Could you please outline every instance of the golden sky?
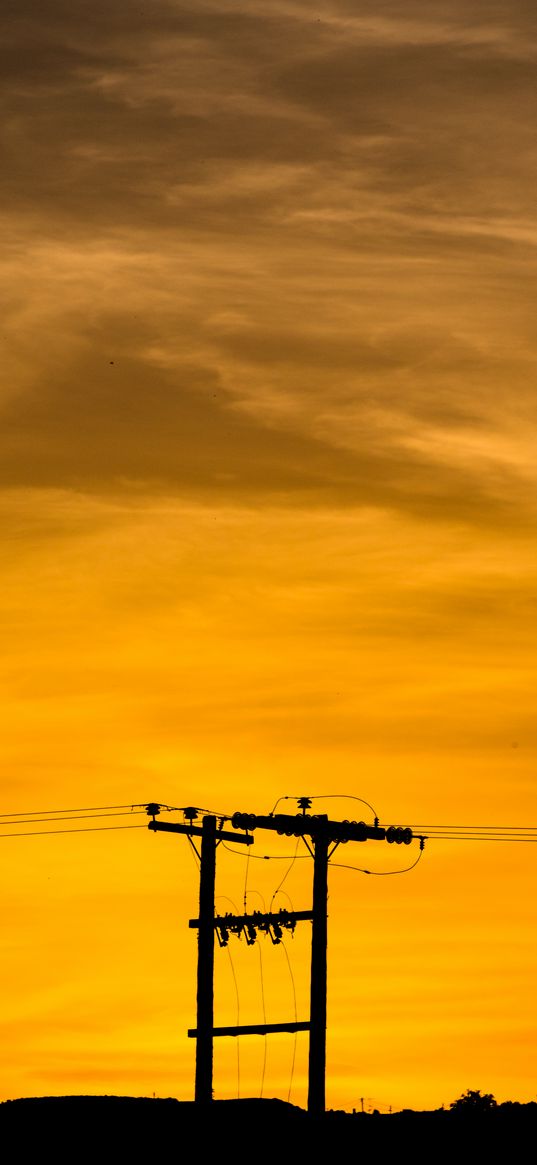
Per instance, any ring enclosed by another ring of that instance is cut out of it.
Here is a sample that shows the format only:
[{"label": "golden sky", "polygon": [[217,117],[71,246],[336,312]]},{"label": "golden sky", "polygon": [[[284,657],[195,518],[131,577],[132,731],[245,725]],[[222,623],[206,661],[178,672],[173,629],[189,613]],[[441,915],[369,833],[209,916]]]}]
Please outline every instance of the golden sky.
[{"label": "golden sky", "polygon": [[[371,801],[384,824],[536,825],[536,530],[535,151],[537,16],[528,0],[324,0],[276,0],[264,5],[235,0],[76,0],[8,3],[4,41],[1,509],[3,698],[1,703],[2,813],[159,801],[267,813],[280,795],[350,794]],[[506,1099],[535,1099],[537,854],[533,845],[430,841],[418,868],[401,878],[376,878],[338,868],[330,873],[328,1104],[435,1107],[474,1087]],[[73,1092],[192,1096],[195,942],[186,920],[196,914],[197,874],[186,840],[137,831],[0,839],[3,887],[1,1097]],[[294,1018],[291,982],[284,951],[261,944],[267,1021]],[[260,953],[231,946],[243,1022],[261,1022]],[[342,861],[381,871],[404,866],[416,851],[370,843],[345,849]],[[263,1094],[288,1096],[293,1039],[269,1042]],[[249,909],[269,901],[289,865],[251,859],[247,884]],[[241,906],[245,888],[245,858],[219,853],[219,892]],[[240,1044],[241,1094],[260,1093],[264,1040]],[[301,1019],[307,1010],[308,933],[288,941]],[[217,1004],[220,1023],[237,1021],[229,955],[218,951]],[[215,1095],[237,1093],[236,1045],[222,1042],[216,1055]],[[297,910],[309,906],[311,864],[296,861],[284,884]],[[291,1099],[304,1104],[307,1043],[299,1037]],[[318,801],[314,807],[338,818],[368,815],[355,801]],[[295,846],[265,835],[253,852],[293,856]]]}]

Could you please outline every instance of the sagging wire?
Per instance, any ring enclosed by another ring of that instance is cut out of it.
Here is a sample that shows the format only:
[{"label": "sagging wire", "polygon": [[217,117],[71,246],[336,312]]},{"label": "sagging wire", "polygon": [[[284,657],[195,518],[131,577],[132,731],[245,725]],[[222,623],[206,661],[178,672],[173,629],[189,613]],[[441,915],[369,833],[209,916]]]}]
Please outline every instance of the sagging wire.
[{"label": "sagging wire", "polygon": [[193,860],[197,870],[199,871],[201,867],[201,857],[199,852],[191,837],[187,834],[186,837],[188,844],[188,848]]},{"label": "sagging wire", "polygon": [[420,849],[416,860],[409,866],[398,870],[378,871],[358,867],[344,863],[329,861],[329,867],[343,868],[369,875],[376,876],[392,876],[409,872],[415,868],[422,858],[424,848],[423,844],[420,844]]},{"label": "sagging wire", "polygon": [[[259,956],[260,974],[260,980],[263,1020],[264,1025],[266,1025],[266,1010],[264,985],[263,964],[261,944],[258,937],[257,944]],[[265,1077],[267,1058],[267,1034],[265,1031],[264,1036],[264,1050],[262,1072],[261,1078],[260,1099],[263,1095]]]},{"label": "sagging wire", "polygon": [[249,851],[251,847],[249,845],[246,857],[245,875],[244,884],[243,902],[244,908],[245,914],[247,910],[247,894],[248,892],[247,887],[249,870],[250,858],[250,853]]},{"label": "sagging wire", "polygon": [[[226,945],[226,950],[228,955],[234,984],[236,999],[236,1026],[240,1027],[240,1001],[237,977],[230,949]],[[240,1099],[240,1038],[237,1037],[236,1045],[237,1061],[237,1099]]]},{"label": "sagging wire", "polygon": [[294,906],[293,901],[288,893],[284,890],[278,889],[273,896],[273,901],[277,894],[281,894],[286,897],[289,902],[292,912],[294,912]]},{"label": "sagging wire", "polygon": [[[285,942],[282,938],[280,945],[283,948],[287,963],[292,987],[294,1014],[294,1021],[297,1022],[298,1016],[297,1006],[296,985],[287,947]],[[296,1059],[298,1031],[294,1031],[293,1050],[291,1065],[290,1079],[287,1097],[288,1104],[290,1102]]]},{"label": "sagging wire", "polygon": [[271,911],[274,900],[290,873],[297,859],[298,849],[301,838],[298,838],[296,844],[295,851],[289,866],[279,884],[275,890],[271,898],[269,911]]},{"label": "sagging wire", "polygon": [[[259,890],[249,889],[245,892],[250,895],[256,894],[260,898],[262,905],[263,909],[263,913],[266,913],[266,907],[265,900],[263,896]],[[246,912],[246,906],[245,908],[245,914]]]},{"label": "sagging wire", "polygon": [[225,900],[230,903],[233,909],[235,914],[238,915],[239,913],[235,902],[228,896],[222,894],[218,894],[220,895],[215,896],[215,902],[221,899]]},{"label": "sagging wire", "polygon": [[[366,800],[355,795],[347,794],[333,794],[321,795],[317,794],[309,797],[309,801],[332,799],[344,799],[357,801],[369,808],[375,820],[378,820],[378,816],[373,806]],[[279,797],[269,815],[273,817],[279,804],[284,800],[292,800],[297,801],[301,798],[289,795]]]},{"label": "sagging wire", "polygon": [[[256,860],[265,861],[269,860],[284,861],[289,861],[289,854],[284,855],[270,854],[265,854],[263,855],[251,853],[249,849],[249,855],[252,860]],[[239,851],[233,848],[227,843],[222,841],[221,843],[222,847],[236,856],[246,859],[248,855],[241,850]],[[297,861],[309,859],[309,855],[307,854],[302,855],[296,854],[293,860]]]}]

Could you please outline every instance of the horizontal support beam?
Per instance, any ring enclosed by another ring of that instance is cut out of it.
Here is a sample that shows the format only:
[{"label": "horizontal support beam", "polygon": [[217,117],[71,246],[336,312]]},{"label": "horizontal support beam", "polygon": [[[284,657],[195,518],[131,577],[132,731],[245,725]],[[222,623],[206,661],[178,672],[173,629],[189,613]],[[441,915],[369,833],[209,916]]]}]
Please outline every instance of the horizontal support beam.
[{"label": "horizontal support beam", "polygon": [[[276,924],[285,926],[300,921],[313,921],[313,915],[312,911],[301,911],[297,912],[283,911],[272,913],[264,913],[255,911],[250,914],[237,915],[227,914],[223,916],[216,916],[214,920],[215,928],[223,927],[229,929],[235,926],[243,926],[250,923],[255,926],[270,925]],[[199,929],[200,919],[189,919],[189,929]]]},{"label": "horizontal support beam", "polygon": [[[303,1022],[294,1022],[279,1024],[246,1025],[225,1027],[213,1027],[212,1032],[213,1037],[226,1036],[238,1037],[242,1035],[263,1035],[275,1033],[292,1033],[300,1031],[309,1031],[310,1027],[309,1021]],[[197,1038],[197,1029],[188,1029],[188,1038]]]},{"label": "horizontal support beam", "polygon": [[[190,836],[194,836],[203,837],[203,831],[201,827],[190,825],[152,820],[148,825],[148,829],[157,832],[167,832],[183,834]],[[242,835],[221,830],[216,830],[216,841],[224,840],[247,845],[253,844],[253,838],[249,835]]]},{"label": "horizontal support beam", "polygon": [[349,841],[364,842],[371,839],[385,841],[387,836],[386,828],[376,825],[368,825],[362,821],[333,821],[322,815],[318,816],[300,813],[295,815],[277,814],[267,816],[241,813],[237,813],[230,819],[234,829],[252,830],[257,828],[272,830],[282,835],[292,837],[310,836],[314,839],[321,834],[331,843]]}]

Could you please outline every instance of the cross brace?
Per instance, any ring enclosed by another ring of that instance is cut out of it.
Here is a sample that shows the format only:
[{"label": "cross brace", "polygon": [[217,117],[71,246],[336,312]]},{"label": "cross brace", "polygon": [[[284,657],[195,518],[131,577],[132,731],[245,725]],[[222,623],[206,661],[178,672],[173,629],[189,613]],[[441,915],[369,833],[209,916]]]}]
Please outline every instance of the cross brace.
[{"label": "cross brace", "polygon": [[[254,1034],[263,1035],[282,1032],[289,1033],[301,1031],[310,1031],[310,1021],[293,1022],[276,1024],[245,1025],[224,1027],[213,1027],[212,1034],[214,1037],[225,1036],[231,1036],[236,1037],[249,1034]],[[188,1038],[198,1038],[198,1029],[188,1029]]]},{"label": "cross brace", "polygon": [[[148,823],[148,829],[152,831],[158,831],[185,834],[191,836],[197,836],[203,838],[204,835],[203,828],[189,824],[173,823],[153,820]],[[247,845],[253,844],[253,838],[249,835],[240,835],[226,831],[217,829],[215,836],[217,842],[225,840]]]},{"label": "cross brace", "polygon": [[[313,911],[290,911],[282,910],[275,913],[264,913],[256,911],[250,914],[237,915],[229,914],[222,916],[215,916],[213,925],[217,929],[222,927],[230,929],[236,926],[243,926],[251,923],[255,926],[278,924],[283,925],[300,921],[313,921]],[[199,929],[201,919],[189,919],[189,929]]]}]

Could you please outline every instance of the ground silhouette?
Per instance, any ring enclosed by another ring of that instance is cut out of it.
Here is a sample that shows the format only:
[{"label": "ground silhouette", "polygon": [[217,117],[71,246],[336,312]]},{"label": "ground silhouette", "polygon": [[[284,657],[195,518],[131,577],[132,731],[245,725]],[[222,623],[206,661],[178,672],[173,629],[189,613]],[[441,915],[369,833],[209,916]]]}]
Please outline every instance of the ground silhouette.
[{"label": "ground silhouette", "polygon": [[470,1104],[429,1112],[406,1111],[389,1115],[329,1112],[323,1118],[310,1118],[303,1110],[279,1100],[258,1100],[216,1101],[203,1109],[193,1103],[176,1100],[105,1096],[73,1096],[25,1098],[0,1103],[0,1143],[17,1147],[5,1160],[40,1160],[51,1157],[55,1161],[135,1161],[178,1160],[202,1149],[278,1160],[278,1165],[305,1152],[346,1152],[353,1157],[367,1151],[382,1161],[395,1154],[420,1152],[443,1159],[455,1154],[464,1160],[501,1150],[512,1153],[525,1143],[534,1141],[537,1130],[537,1104],[508,1103],[484,1108]]}]

